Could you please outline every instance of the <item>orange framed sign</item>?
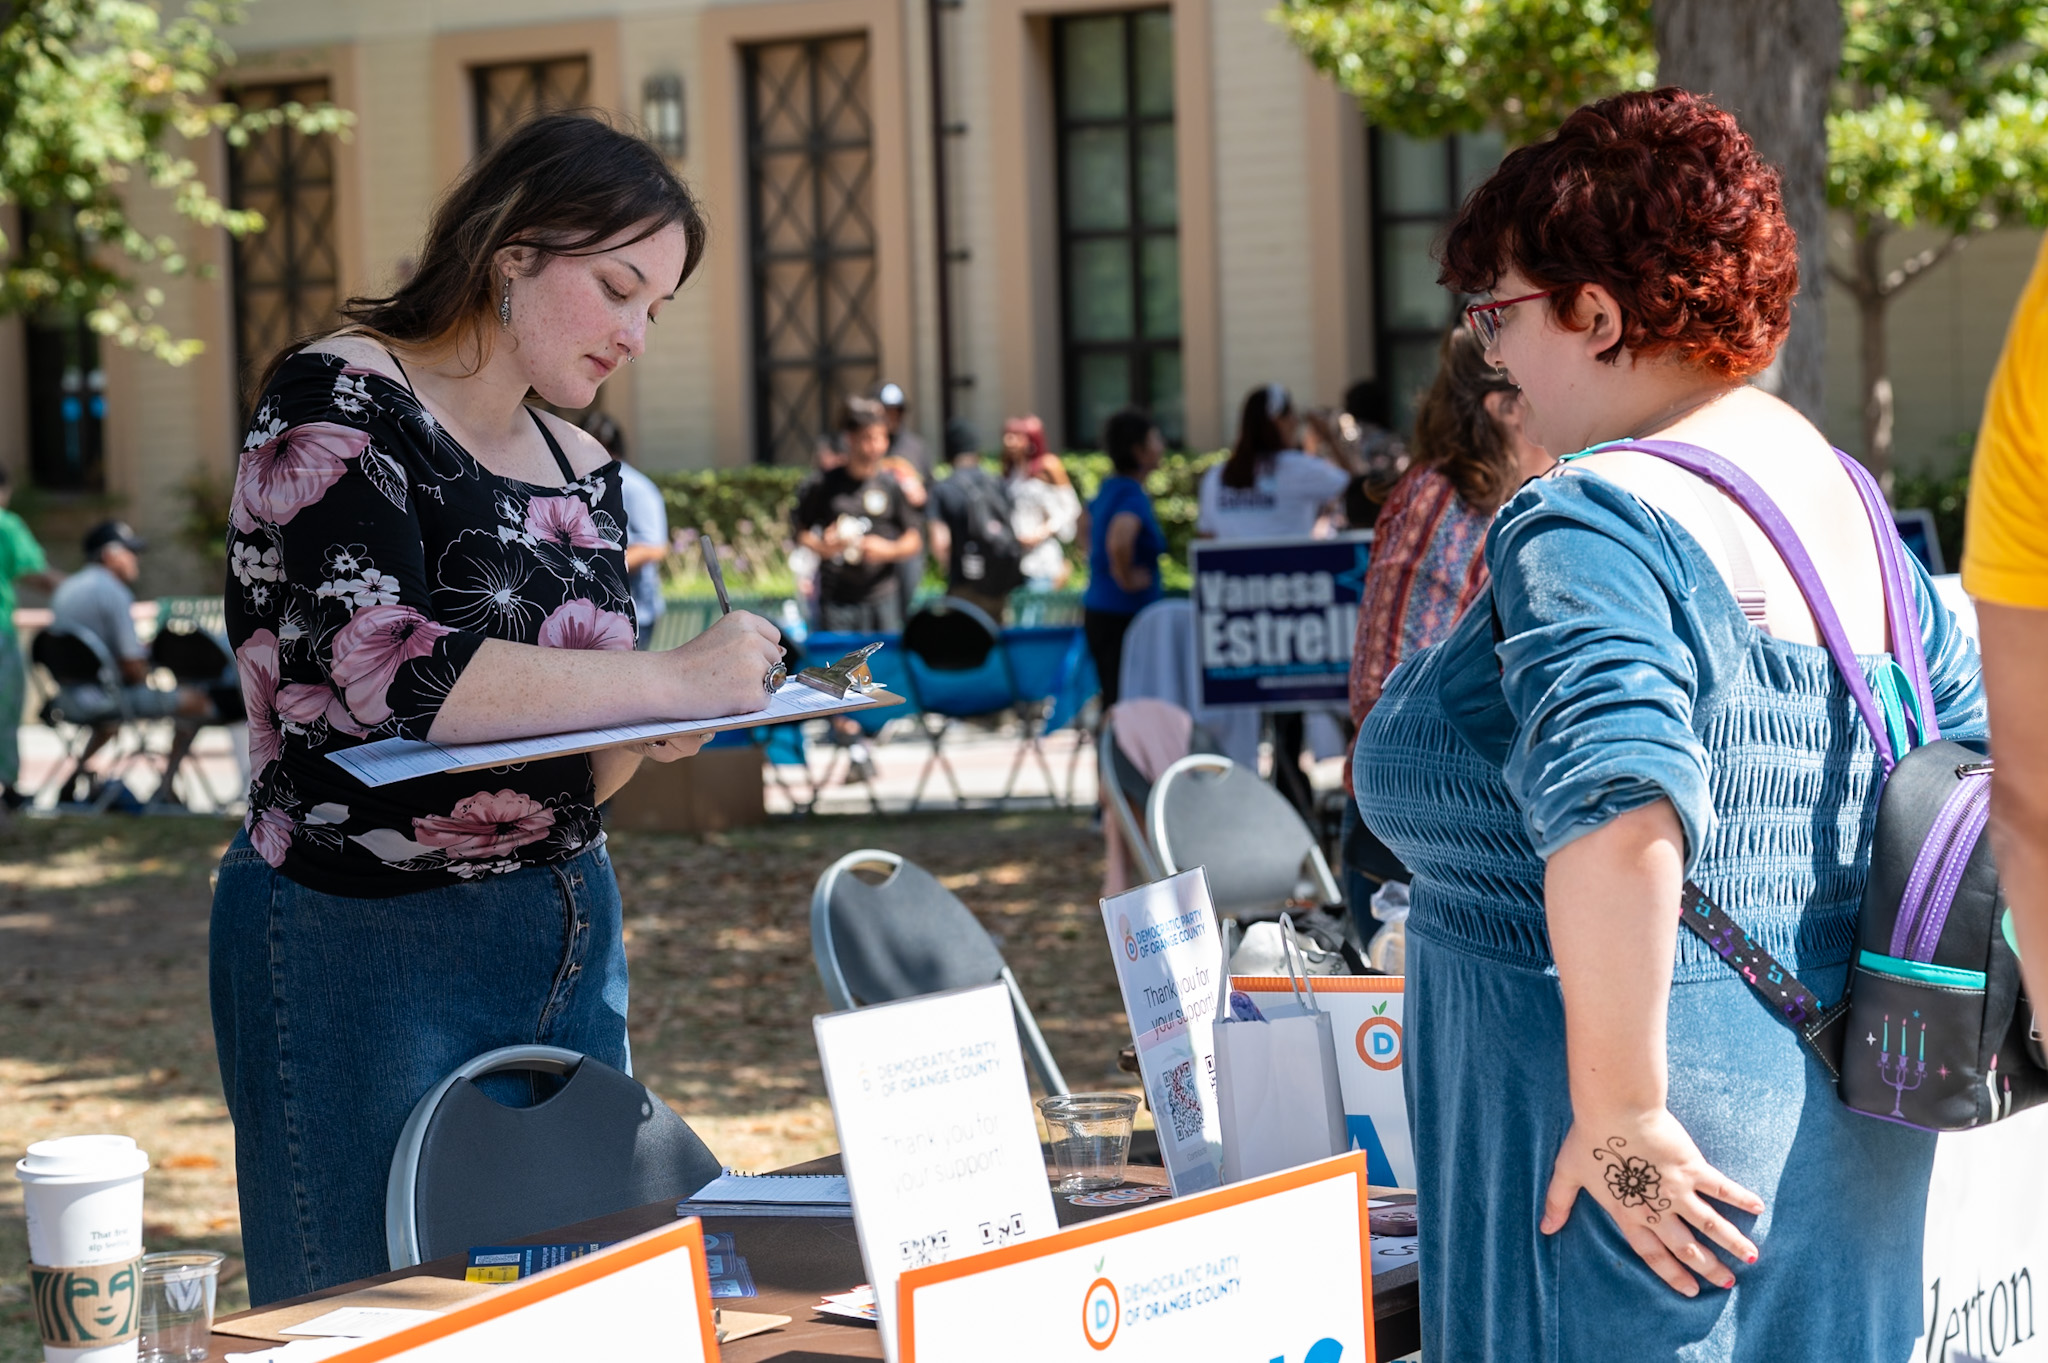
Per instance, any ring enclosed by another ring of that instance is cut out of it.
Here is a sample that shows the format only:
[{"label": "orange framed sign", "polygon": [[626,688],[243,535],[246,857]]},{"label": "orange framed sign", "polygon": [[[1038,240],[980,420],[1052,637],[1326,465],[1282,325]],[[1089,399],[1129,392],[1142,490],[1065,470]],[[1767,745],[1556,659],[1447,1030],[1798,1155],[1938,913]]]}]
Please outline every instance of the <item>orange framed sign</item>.
[{"label": "orange framed sign", "polygon": [[570,1358],[697,1360],[713,1363],[719,1358],[701,1222],[691,1217],[500,1288],[445,1314],[332,1356],[332,1363],[512,1363]]},{"label": "orange framed sign", "polygon": [[[1416,1173],[1401,1070],[1405,1054],[1404,977],[1394,976],[1311,976],[1309,982],[1319,1008],[1331,1015],[1346,1124],[1351,1146],[1366,1153],[1374,1186],[1414,1188]],[[1294,1006],[1294,994],[1285,977],[1233,977],[1229,987],[1248,993],[1261,1008]]]},{"label": "orange framed sign", "polygon": [[1355,1151],[1324,1161],[1076,1225],[1034,1240],[906,1272],[899,1280],[898,1363],[940,1363],[999,1354],[1049,1363],[1110,1363],[1167,1358],[1213,1359],[1236,1363],[1365,1363],[1374,1356],[1366,1157]]}]

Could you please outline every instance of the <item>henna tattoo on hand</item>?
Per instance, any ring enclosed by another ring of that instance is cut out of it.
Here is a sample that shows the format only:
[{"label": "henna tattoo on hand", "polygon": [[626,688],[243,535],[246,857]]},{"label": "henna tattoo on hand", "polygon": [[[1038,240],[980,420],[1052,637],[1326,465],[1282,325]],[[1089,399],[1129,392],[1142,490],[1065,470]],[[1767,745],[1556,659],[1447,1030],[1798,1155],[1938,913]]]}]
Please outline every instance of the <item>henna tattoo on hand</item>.
[{"label": "henna tattoo on hand", "polygon": [[1609,1139],[1604,1146],[1595,1147],[1593,1158],[1603,1165],[1608,1189],[1624,1207],[1643,1206],[1648,1223],[1654,1225],[1661,1221],[1661,1213],[1671,1207],[1671,1198],[1660,1196],[1661,1175],[1657,1167],[1640,1157],[1625,1155],[1626,1139],[1617,1136]]}]

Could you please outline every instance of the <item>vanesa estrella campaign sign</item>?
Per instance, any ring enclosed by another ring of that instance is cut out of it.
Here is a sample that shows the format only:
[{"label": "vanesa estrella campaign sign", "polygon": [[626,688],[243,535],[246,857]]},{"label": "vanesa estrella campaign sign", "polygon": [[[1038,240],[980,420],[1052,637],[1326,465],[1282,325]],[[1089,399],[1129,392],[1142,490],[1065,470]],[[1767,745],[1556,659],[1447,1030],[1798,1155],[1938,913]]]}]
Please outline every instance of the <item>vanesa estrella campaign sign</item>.
[{"label": "vanesa estrella campaign sign", "polygon": [[1282,711],[1343,706],[1348,698],[1348,673],[1372,534],[1368,531],[1334,538],[1228,542],[1198,541],[1189,549],[1199,694],[1206,708],[1240,707]]}]

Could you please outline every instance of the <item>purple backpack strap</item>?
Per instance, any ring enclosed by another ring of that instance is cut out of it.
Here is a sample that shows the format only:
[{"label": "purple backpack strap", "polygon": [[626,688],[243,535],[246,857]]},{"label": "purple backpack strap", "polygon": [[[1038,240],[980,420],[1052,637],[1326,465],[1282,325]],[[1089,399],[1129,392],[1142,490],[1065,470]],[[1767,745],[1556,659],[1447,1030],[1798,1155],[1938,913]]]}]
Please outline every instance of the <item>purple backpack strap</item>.
[{"label": "purple backpack strap", "polygon": [[[1600,446],[1600,452],[1633,450],[1664,459],[1712,483],[1733,498],[1761,528],[1787,566],[1807,602],[1820,633],[1874,741],[1888,773],[1896,761],[1878,703],[1856,657],[1819,574],[1790,523],[1773,499],[1742,469],[1716,453],[1694,445],[1665,441],[1632,441]],[[1885,594],[1888,604],[1894,595],[1889,571],[1885,575]],[[1881,536],[1879,554],[1881,564],[1886,562]],[[1917,652],[1918,630],[1910,636]]]},{"label": "purple backpack strap", "polygon": [[1856,487],[1870,522],[1884,576],[1884,589],[1893,653],[1913,688],[1919,716],[1920,742],[1931,742],[1940,738],[1931,689],[1931,679],[1921,641],[1920,621],[1905,550],[1889,505],[1875,479],[1856,459],[1837,449],[1835,453]]}]

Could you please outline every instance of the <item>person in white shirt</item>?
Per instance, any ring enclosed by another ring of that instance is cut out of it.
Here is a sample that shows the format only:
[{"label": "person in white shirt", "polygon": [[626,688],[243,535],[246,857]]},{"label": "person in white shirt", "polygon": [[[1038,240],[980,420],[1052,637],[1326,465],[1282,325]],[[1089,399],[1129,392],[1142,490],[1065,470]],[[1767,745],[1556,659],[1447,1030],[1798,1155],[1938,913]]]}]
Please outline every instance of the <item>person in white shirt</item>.
[{"label": "person in white shirt", "polygon": [[1228,540],[1295,538],[1313,535],[1321,509],[1340,495],[1360,471],[1349,451],[1339,446],[1328,451],[1333,459],[1351,461],[1343,464],[1306,454],[1299,447],[1299,420],[1286,387],[1274,382],[1252,390],[1243,404],[1237,438],[1229,459],[1205,472],[1199,486],[1197,532],[1201,537]]},{"label": "person in white shirt", "polygon": [[584,427],[618,460],[622,498],[627,518],[625,555],[630,592],[635,608],[636,649],[648,650],[656,622],[665,612],[659,565],[671,550],[665,500],[657,484],[628,461],[626,441],[618,421],[602,411],[585,420]]},{"label": "person in white shirt", "polygon": [[[1317,535],[1322,508],[1341,496],[1362,470],[1355,455],[1343,445],[1331,445],[1328,460],[1305,453],[1299,447],[1300,421],[1287,388],[1272,382],[1250,391],[1243,403],[1236,442],[1227,461],[1207,469],[1199,485],[1197,534],[1200,538],[1232,541],[1306,538]],[[1271,715],[1274,762],[1272,782],[1307,818],[1314,814],[1314,793],[1299,761],[1305,738],[1303,715],[1291,711]]]}]

